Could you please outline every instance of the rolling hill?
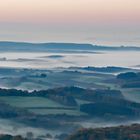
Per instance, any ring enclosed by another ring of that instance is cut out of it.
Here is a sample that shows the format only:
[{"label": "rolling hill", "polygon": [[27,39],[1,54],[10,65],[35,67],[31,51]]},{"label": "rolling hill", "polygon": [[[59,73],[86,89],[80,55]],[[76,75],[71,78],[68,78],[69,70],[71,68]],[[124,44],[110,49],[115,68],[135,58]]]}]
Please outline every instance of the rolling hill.
[{"label": "rolling hill", "polygon": [[122,46],[120,47],[106,46],[100,46],[89,44],[85,44],[69,43],[35,43],[19,42],[15,42],[1,41],[0,44],[0,51],[25,51],[23,52],[31,51],[36,52],[41,51],[39,52],[50,51],[58,52],[61,51],[65,52],[69,51],[67,52],[78,51],[128,51],[135,50],[140,51],[140,47],[136,47],[130,46],[131,47],[127,46],[126,47]]}]

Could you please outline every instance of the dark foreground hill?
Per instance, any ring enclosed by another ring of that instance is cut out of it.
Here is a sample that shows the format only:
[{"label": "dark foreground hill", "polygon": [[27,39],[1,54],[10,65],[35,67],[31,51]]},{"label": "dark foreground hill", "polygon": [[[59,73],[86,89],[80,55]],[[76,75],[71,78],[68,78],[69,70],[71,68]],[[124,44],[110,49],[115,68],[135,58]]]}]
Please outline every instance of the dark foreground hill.
[{"label": "dark foreground hill", "polygon": [[25,140],[27,139],[20,137],[22,136],[13,136],[4,134],[0,134],[0,140]]},{"label": "dark foreground hill", "polygon": [[126,126],[112,127],[105,128],[89,129],[84,129],[79,131],[73,135],[68,138],[67,140],[140,140],[140,125],[138,124],[134,124],[130,126]]}]

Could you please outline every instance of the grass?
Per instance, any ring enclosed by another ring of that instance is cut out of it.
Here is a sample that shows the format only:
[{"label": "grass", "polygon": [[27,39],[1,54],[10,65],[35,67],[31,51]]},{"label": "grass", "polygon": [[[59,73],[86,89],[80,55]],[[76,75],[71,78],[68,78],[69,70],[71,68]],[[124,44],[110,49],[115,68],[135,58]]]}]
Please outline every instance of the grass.
[{"label": "grass", "polygon": [[[56,102],[46,98],[40,97],[25,97],[11,96],[7,96],[5,97],[1,96],[0,99],[0,101],[4,102],[10,105],[15,107],[19,107],[24,108],[36,114],[46,115],[51,114],[64,114],[78,116],[83,115],[87,115],[84,113],[80,112],[78,108],[73,108],[66,106],[60,104]],[[80,100],[79,101],[79,102],[83,102],[84,104],[84,101]]]},{"label": "grass", "polygon": [[17,77],[8,79],[10,78],[8,78],[3,81],[3,79],[1,82],[6,84],[6,87],[16,88],[26,90],[39,90],[53,88],[58,87],[71,86],[75,85],[80,86],[84,88],[96,88],[96,83],[100,83],[103,79],[106,79],[106,74],[96,74],[76,73],[72,73],[74,74],[62,72],[56,72],[56,71],[52,73],[47,73],[47,77],[46,78],[34,77],[27,76],[26,79],[22,80],[19,75],[19,80],[19,81],[14,83],[14,86],[12,82],[18,79]]},{"label": "grass", "polygon": [[83,113],[77,110],[72,110],[58,109],[30,109],[28,110],[36,114],[46,115],[47,114],[54,114],[52,115],[60,114],[64,114],[68,115],[77,116],[88,115],[85,113]]},{"label": "grass", "polygon": [[76,99],[76,100],[78,104],[79,105],[91,103],[91,102],[79,99]]},{"label": "grass", "polygon": [[104,87],[112,89],[116,89],[117,90],[118,89],[117,85],[109,83],[105,83],[101,82],[96,84],[99,85],[100,85]]},{"label": "grass", "polygon": [[101,80],[101,78],[96,76],[81,76],[79,77],[74,79],[75,81],[87,83],[91,83],[96,82]]},{"label": "grass", "polygon": [[0,101],[6,102],[7,104],[17,107],[24,107],[22,108],[27,107],[63,107],[65,106],[61,105],[60,104],[46,98],[40,97],[23,97],[11,96],[7,96],[5,97],[0,97]]},{"label": "grass", "polygon": [[123,89],[121,90],[123,94],[126,99],[140,103],[140,89]]}]

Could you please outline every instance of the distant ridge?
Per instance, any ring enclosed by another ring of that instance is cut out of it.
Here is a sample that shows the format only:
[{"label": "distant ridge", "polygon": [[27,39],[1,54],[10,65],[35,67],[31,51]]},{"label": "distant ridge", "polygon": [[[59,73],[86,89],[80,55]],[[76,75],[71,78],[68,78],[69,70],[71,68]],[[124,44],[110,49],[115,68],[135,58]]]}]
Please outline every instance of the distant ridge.
[{"label": "distant ridge", "polygon": [[99,46],[90,44],[86,44],[70,43],[36,43],[20,42],[16,42],[4,41],[0,41],[0,51],[26,51],[24,52],[29,51],[36,51],[34,52],[39,51],[57,51],[55,52],[64,51],[128,51],[135,50],[140,51],[140,47],[130,47],[126,46],[128,47],[120,46],[122,47],[105,46]]}]

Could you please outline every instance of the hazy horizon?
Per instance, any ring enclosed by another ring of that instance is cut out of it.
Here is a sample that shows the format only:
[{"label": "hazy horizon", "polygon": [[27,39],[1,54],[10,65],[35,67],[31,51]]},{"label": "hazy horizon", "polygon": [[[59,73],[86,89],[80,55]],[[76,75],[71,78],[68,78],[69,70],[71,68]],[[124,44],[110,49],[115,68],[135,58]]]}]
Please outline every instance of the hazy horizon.
[{"label": "hazy horizon", "polygon": [[10,40],[8,41],[41,42],[74,42],[83,43],[85,42],[100,45],[112,45],[118,46],[122,45],[131,46],[140,46],[140,27],[139,29],[140,21],[140,0],[105,0],[76,0],[78,1],[64,0],[55,1],[45,0],[40,1],[38,0],[6,0],[0,2],[0,40],[5,41]]},{"label": "hazy horizon", "polygon": [[54,43],[58,44],[56,43],[60,44],[58,43],[62,44],[60,43],[65,44],[72,44],[70,43],[75,44],[87,44],[91,45],[95,46],[93,45],[97,46],[112,47],[140,47],[140,45],[128,45],[116,44],[112,44],[112,46],[110,42],[110,44],[96,44],[93,42],[94,43],[90,42],[81,42],[83,41],[80,42],[66,41],[65,42],[61,41],[39,41],[41,42],[37,41],[28,41],[22,40],[24,41],[20,40],[22,41],[18,40],[0,40],[0,43],[3,42],[7,43],[5,42],[10,43],[8,42],[13,43],[24,43],[39,44],[47,44],[52,43],[56,44]]}]

